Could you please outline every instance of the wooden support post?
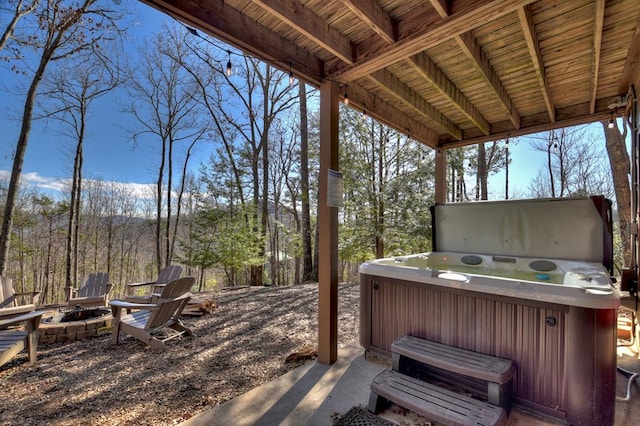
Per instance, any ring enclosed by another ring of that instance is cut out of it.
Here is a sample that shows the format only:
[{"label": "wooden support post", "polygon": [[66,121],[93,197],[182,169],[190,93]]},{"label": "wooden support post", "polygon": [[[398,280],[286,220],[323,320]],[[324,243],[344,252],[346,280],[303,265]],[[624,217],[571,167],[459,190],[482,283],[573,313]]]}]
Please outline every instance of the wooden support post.
[{"label": "wooden support post", "polygon": [[441,147],[436,148],[435,169],[435,200],[436,204],[445,204],[446,202],[446,150]]},{"label": "wooden support post", "polygon": [[325,364],[331,364],[337,361],[337,317],[338,295],[338,208],[328,206],[328,182],[329,170],[339,171],[338,156],[338,144],[339,92],[337,83],[328,82],[321,85],[320,90],[321,97],[320,110],[320,160],[318,214],[319,228],[319,257],[318,274],[319,282],[318,327],[318,362]]}]

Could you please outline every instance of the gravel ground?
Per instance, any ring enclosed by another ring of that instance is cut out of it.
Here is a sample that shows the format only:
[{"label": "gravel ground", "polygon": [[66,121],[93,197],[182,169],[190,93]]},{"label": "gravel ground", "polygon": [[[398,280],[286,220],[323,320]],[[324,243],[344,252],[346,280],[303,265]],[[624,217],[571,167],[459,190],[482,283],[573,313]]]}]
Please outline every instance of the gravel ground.
[{"label": "gravel ground", "polygon": [[[138,424],[173,425],[271,380],[303,364],[306,360],[284,363],[287,356],[317,342],[317,283],[288,287],[262,287],[237,289],[196,295],[217,301],[218,306],[212,314],[185,320],[185,324],[193,329],[196,337],[168,342],[168,349],[163,352],[154,351],[126,334],[122,335],[119,346],[112,346],[109,335],[71,343],[41,344],[38,349],[38,361],[35,367],[29,366],[24,352],[0,369],[0,423],[14,425],[123,425]],[[339,347],[358,341],[359,287],[357,283],[339,285]]]}]

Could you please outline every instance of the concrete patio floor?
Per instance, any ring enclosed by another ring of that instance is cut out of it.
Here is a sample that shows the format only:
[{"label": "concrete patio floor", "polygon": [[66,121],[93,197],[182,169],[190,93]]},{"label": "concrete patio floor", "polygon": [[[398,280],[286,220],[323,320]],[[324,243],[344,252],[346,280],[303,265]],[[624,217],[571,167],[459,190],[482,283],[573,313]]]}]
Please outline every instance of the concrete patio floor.
[{"label": "concrete patio floor", "polygon": [[[364,349],[356,343],[339,350],[339,360],[332,366],[323,365],[316,362],[307,364],[276,379],[194,417],[182,424],[187,426],[214,425],[307,425],[330,426],[335,417],[343,414],[356,405],[366,406],[369,398],[369,384],[376,375],[389,366],[385,360],[370,356],[365,360]],[[640,418],[640,379],[631,385],[631,398],[629,402],[616,401],[614,426],[628,426],[637,425]],[[515,408],[510,413],[507,425],[545,426],[559,423],[527,414]],[[618,350],[619,360],[624,363],[625,368],[640,372],[640,361],[636,347],[623,347]],[[378,415],[397,424],[407,425],[423,423],[413,413],[397,414],[388,409]],[[628,376],[618,372],[617,377],[617,397],[626,397]]]}]

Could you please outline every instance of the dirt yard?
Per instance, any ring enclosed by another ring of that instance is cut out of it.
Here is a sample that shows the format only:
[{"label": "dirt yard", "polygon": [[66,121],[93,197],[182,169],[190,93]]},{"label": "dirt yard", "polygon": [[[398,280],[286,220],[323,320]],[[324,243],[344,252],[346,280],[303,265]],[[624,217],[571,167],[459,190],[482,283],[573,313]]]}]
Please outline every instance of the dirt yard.
[{"label": "dirt yard", "polygon": [[[308,361],[285,362],[287,356],[309,345],[317,345],[317,283],[283,288],[270,287],[246,288],[198,295],[214,300],[219,305],[212,314],[184,320],[194,330],[196,337],[170,341],[165,352],[157,352],[125,334],[118,346],[111,346],[110,335],[70,343],[40,344],[38,350],[38,361],[35,367],[29,366],[24,352],[9,363],[0,368],[0,424],[21,425],[124,425],[137,424],[174,425],[288,372]],[[357,341],[358,330],[359,284],[340,284],[339,289],[339,347]]]}]

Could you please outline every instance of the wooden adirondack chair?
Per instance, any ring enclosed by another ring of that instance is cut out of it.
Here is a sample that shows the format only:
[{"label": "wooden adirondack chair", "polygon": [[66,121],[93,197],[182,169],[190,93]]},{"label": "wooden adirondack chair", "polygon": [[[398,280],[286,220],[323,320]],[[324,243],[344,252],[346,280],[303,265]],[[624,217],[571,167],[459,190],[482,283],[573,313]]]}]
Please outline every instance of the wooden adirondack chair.
[{"label": "wooden adirondack chair", "polygon": [[[196,280],[192,277],[184,277],[166,284],[155,303],[138,303],[116,300],[110,302],[113,316],[112,329],[112,343],[117,346],[120,330],[127,333],[156,349],[165,349],[165,341],[184,335],[193,336],[192,331],[183,325],[179,317],[192,296],[190,290]],[[134,310],[131,314],[126,312]]]},{"label": "wooden adirondack chair", "polygon": [[113,285],[109,283],[109,274],[101,272],[96,273],[91,273],[86,276],[80,288],[76,289],[72,287],[65,287],[66,299],[69,306],[93,307],[94,306],[107,306],[108,295]]},{"label": "wooden adirondack chair", "polygon": [[[34,311],[39,300],[40,292],[35,291],[15,293],[13,286],[12,279],[4,276],[0,276],[0,319],[6,319],[30,312]],[[22,303],[17,303],[20,298]]]},{"label": "wooden adirondack chair", "polygon": [[[125,300],[130,302],[141,303],[151,303],[158,297],[164,285],[179,278],[182,271],[182,267],[178,265],[168,265],[160,271],[158,278],[154,281],[134,283],[127,284],[125,292]],[[137,294],[138,290],[143,287],[149,287],[149,288],[144,295]]]},{"label": "wooden adirondack chair", "polygon": [[[28,351],[30,364],[35,364],[37,356],[38,328],[43,311],[36,311],[17,316],[9,319],[0,320],[0,366],[4,365],[24,349]],[[25,323],[24,330],[12,329],[5,330],[6,327],[20,324]]]}]

